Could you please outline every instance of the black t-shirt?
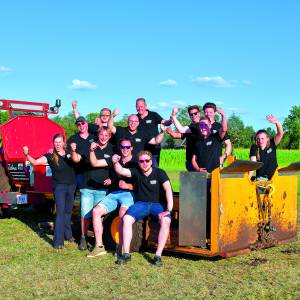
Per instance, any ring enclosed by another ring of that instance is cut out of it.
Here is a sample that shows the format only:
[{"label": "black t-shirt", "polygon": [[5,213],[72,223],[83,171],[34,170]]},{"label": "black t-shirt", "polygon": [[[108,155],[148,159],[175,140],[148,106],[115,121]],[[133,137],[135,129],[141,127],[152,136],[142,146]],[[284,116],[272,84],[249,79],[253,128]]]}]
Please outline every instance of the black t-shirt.
[{"label": "black t-shirt", "polygon": [[199,123],[191,123],[189,126],[190,131],[191,129],[191,133],[183,133],[181,138],[184,139],[186,139],[186,161],[191,161],[194,151],[196,142],[200,137],[199,133],[198,126]]},{"label": "black t-shirt", "polygon": [[82,174],[86,171],[91,168],[89,161],[89,152],[90,146],[92,142],[96,141],[96,137],[90,133],[86,139],[82,138],[79,133],[76,133],[69,138],[67,142],[68,147],[68,151],[70,149],[70,145],[71,143],[75,143],[77,144],[77,148],[76,152],[80,154],[82,158],[81,161],[75,164],[75,170],[76,174]]},{"label": "black t-shirt", "polygon": [[[145,118],[141,118],[141,117],[138,113],[137,115],[139,119],[139,125],[138,130],[148,132],[148,133],[151,138],[157,136],[159,132],[158,127],[161,123],[163,119],[158,113],[151,111],[148,110],[148,114]],[[161,147],[160,145],[153,145],[147,144],[145,150],[147,150],[151,152],[151,153],[155,155],[159,154]]]},{"label": "black t-shirt", "polygon": [[[142,150],[145,150],[145,146],[149,141],[152,138],[147,131],[139,130],[138,130],[133,134],[129,131],[127,127],[116,126],[116,132],[114,136],[116,141],[116,145],[118,146],[119,145],[119,141],[124,138],[130,138],[133,142],[133,148],[132,155],[135,159],[137,153]],[[115,149],[118,150],[119,153],[119,149]]]},{"label": "black t-shirt", "polygon": [[[121,190],[119,186],[119,181],[122,180],[130,184],[134,183],[134,181],[132,177],[124,177],[118,174],[113,170],[115,169],[111,169],[112,179],[112,185],[109,190],[109,192],[120,190]],[[123,168],[133,168],[138,169],[138,163],[132,156],[132,159],[124,164],[121,158],[119,162]]]},{"label": "black t-shirt", "polygon": [[[213,134],[218,133],[219,133],[219,129],[223,126],[218,122],[214,122],[212,125],[211,130]],[[230,138],[227,132],[226,132],[224,137],[222,141],[225,141],[230,139]]]},{"label": "black t-shirt", "polygon": [[98,136],[99,126],[96,124],[92,123],[88,123],[88,132],[96,136]]},{"label": "black t-shirt", "polygon": [[92,167],[88,171],[84,173],[84,179],[83,188],[94,189],[107,189],[108,187],[104,185],[104,181],[109,178],[110,178],[110,169],[113,165],[112,161],[113,151],[113,145],[109,144],[103,149],[102,149],[98,147],[95,149],[95,154],[97,159],[105,159],[108,165],[107,167]]},{"label": "black t-shirt", "polygon": [[276,151],[277,147],[275,144],[274,139],[273,137],[270,141],[270,146],[265,148],[264,150],[261,149],[255,144],[252,145],[250,151],[250,157],[255,155],[255,158],[257,154],[257,150],[259,150],[259,154],[260,158],[256,160],[264,164],[261,168],[256,171],[256,176],[259,177],[266,177],[270,179],[273,175],[278,165],[277,162]]},{"label": "black t-shirt", "polygon": [[47,153],[45,154],[44,154],[51,169],[52,173],[52,177],[53,187],[57,184],[75,184],[76,182],[75,174],[74,169],[74,164],[69,153],[66,153],[65,157],[58,155],[58,163],[57,165],[54,159],[53,154]]},{"label": "black t-shirt", "polygon": [[197,141],[195,148],[194,154],[196,155],[196,161],[200,169],[201,168],[206,168],[207,172],[211,173],[212,171],[220,166],[220,159],[219,161],[220,153],[220,149],[222,141],[218,133],[214,134],[211,134],[207,139],[201,138],[201,139]]},{"label": "black t-shirt", "polygon": [[165,195],[165,191],[162,184],[169,180],[169,179],[165,171],[159,168],[152,167],[152,171],[149,176],[145,176],[140,169],[130,169],[131,173],[133,179],[136,184],[136,200],[139,201],[158,203],[165,204],[166,200]]}]

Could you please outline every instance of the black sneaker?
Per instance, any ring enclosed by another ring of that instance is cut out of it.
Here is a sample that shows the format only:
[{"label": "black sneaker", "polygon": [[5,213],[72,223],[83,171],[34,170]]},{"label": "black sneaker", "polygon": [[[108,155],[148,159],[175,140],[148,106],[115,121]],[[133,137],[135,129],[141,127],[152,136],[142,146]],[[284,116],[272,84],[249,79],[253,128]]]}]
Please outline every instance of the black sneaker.
[{"label": "black sneaker", "polygon": [[78,248],[80,250],[86,250],[87,248],[87,243],[85,237],[81,237],[80,242]]},{"label": "black sneaker", "polygon": [[160,256],[155,255],[153,259],[152,260],[152,264],[157,267],[162,267],[163,264]]},{"label": "black sneaker", "polygon": [[116,264],[120,265],[124,265],[125,264],[131,260],[131,255],[128,253],[124,253],[123,255],[118,257],[116,263]]}]

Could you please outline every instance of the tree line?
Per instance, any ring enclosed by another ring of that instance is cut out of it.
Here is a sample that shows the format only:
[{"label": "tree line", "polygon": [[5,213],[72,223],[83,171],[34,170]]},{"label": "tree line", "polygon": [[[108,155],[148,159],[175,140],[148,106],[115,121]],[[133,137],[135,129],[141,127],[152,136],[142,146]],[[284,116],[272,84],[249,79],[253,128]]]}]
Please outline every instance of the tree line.
[{"label": "tree line", "polygon": [[[284,136],[278,148],[285,149],[300,149],[300,106],[295,105],[290,109],[289,114],[283,121]],[[233,113],[232,115],[228,117],[228,133],[234,147],[237,148],[250,148],[250,147],[254,140],[255,132],[253,126],[245,126],[241,118],[237,115]],[[67,137],[72,135],[78,131],[74,123],[74,117],[72,112],[71,112],[64,116],[56,116],[51,119],[63,127],[64,127]],[[163,147],[168,148],[175,148],[181,146],[183,141],[173,140],[170,136],[166,134],[163,143]],[[190,120],[187,109],[187,106],[179,111],[178,118],[182,125],[186,125],[190,124]],[[123,126],[127,126],[127,121],[128,115],[124,114],[120,120],[115,122],[115,125]],[[0,112],[0,124],[6,122],[9,118],[8,112]],[[86,115],[87,121],[93,123],[98,114],[93,112]],[[271,136],[276,135],[274,128],[268,127],[266,129]],[[201,105],[199,105],[200,109]]]}]

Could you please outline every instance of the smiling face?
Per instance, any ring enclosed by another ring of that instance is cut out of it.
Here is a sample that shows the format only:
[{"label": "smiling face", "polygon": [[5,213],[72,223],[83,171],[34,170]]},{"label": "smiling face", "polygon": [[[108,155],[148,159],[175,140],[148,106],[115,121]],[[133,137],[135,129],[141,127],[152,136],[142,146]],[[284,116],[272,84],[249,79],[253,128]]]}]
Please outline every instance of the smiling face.
[{"label": "smiling face", "polygon": [[208,137],[211,133],[211,125],[209,121],[210,120],[204,119],[202,119],[199,123],[199,128],[200,132],[203,137]]},{"label": "smiling face", "polygon": [[122,158],[126,158],[132,156],[132,152],[133,148],[131,142],[128,140],[124,140],[120,142],[120,149],[122,157]]},{"label": "smiling face", "polygon": [[128,119],[128,125],[129,131],[134,132],[136,131],[138,126],[139,126],[139,120],[137,116],[135,115],[130,115]]},{"label": "smiling face", "polygon": [[79,121],[81,122],[77,122],[76,125],[78,129],[79,133],[84,134],[82,133],[87,133],[88,131],[88,123],[84,121]]},{"label": "smiling face", "polygon": [[214,120],[215,114],[215,110],[213,108],[209,107],[207,108],[205,108],[204,113],[205,116],[209,118],[212,123]]},{"label": "smiling face", "polygon": [[143,154],[138,156],[138,161],[139,167],[142,171],[144,173],[148,172],[152,167],[152,159],[150,155],[146,154]]},{"label": "smiling face", "polygon": [[111,134],[108,130],[104,129],[100,129],[98,135],[98,142],[100,146],[103,146],[107,144],[108,143],[111,136]]},{"label": "smiling face", "polygon": [[136,109],[139,115],[143,116],[147,111],[147,106],[144,100],[137,100],[136,103]]},{"label": "smiling face", "polygon": [[111,113],[110,112],[110,111],[106,109],[102,109],[100,112],[100,117],[101,123],[107,123]]},{"label": "smiling face", "polygon": [[267,134],[263,132],[256,135],[256,142],[257,146],[261,148],[263,150],[265,149],[269,141],[269,138]]},{"label": "smiling face", "polygon": [[196,109],[191,109],[189,112],[189,116],[190,118],[193,123],[199,123],[200,119],[200,112],[199,110],[195,108]]}]

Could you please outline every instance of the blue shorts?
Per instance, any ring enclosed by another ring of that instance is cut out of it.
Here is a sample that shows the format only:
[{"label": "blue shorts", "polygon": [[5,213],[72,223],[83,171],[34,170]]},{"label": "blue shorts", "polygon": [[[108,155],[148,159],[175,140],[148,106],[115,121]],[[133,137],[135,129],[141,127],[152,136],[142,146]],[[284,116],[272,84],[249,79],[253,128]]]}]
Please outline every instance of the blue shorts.
[{"label": "blue shorts", "polygon": [[97,205],[101,205],[105,207],[107,209],[108,213],[114,211],[120,203],[120,207],[124,207],[128,208],[130,207],[134,204],[134,200],[133,193],[128,191],[123,190],[119,190],[114,192],[113,192],[108,195],[100,201]]},{"label": "blue shorts", "polygon": [[162,204],[158,203],[154,203],[148,202],[139,201],[134,204],[134,205],[130,207],[126,213],[126,215],[130,215],[131,216],[137,221],[141,220],[150,215],[156,216],[157,218],[160,213],[165,211],[165,209]]},{"label": "blue shorts", "polygon": [[101,190],[85,189],[80,189],[81,209],[81,218],[91,218],[92,216],[92,209],[106,196],[107,190],[105,189]]}]

